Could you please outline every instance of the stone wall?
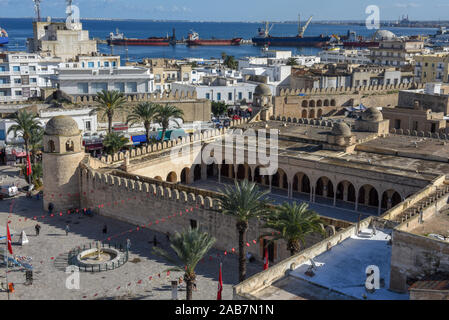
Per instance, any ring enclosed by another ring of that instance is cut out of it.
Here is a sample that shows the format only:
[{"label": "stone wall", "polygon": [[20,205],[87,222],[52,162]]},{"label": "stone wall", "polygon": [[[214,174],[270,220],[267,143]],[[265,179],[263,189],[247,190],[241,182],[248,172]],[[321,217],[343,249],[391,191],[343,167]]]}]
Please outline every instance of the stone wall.
[{"label": "stone wall", "polygon": [[[268,287],[276,281],[288,276],[291,270],[292,271],[302,264],[315,257],[329,250],[351,236],[356,234],[358,226],[354,225],[341,231],[330,237],[319,242],[295,255],[284,260],[264,271],[257,274],[234,286],[233,296],[234,300],[253,300],[257,298],[251,294]],[[367,228],[370,224],[373,218],[370,217],[360,222],[359,229]]]},{"label": "stone wall", "polygon": [[[200,228],[217,238],[216,248],[224,251],[234,249],[238,252],[238,235],[235,219],[220,212],[217,199],[205,195],[199,189],[196,193],[183,191],[169,183],[159,184],[152,184],[107,174],[101,174],[89,167],[86,163],[81,163],[80,168],[80,206],[94,208],[99,214],[127,222],[139,226],[148,225],[149,221],[153,223],[149,228],[161,232],[170,232],[181,231],[190,226],[190,219],[196,220]],[[263,223],[254,218],[250,223],[250,227],[247,236],[247,242],[252,244],[252,240],[256,240],[267,231],[261,228]],[[275,245],[275,263],[291,255],[286,249],[285,241],[278,241]],[[246,249],[261,260],[263,256],[263,249],[259,243]],[[323,239],[320,235],[314,234],[306,237],[306,245],[309,246]],[[169,218],[169,216],[180,212],[184,213],[181,217]],[[165,220],[169,223],[154,223],[156,220],[160,221]],[[341,225],[341,220],[336,222]]]}]

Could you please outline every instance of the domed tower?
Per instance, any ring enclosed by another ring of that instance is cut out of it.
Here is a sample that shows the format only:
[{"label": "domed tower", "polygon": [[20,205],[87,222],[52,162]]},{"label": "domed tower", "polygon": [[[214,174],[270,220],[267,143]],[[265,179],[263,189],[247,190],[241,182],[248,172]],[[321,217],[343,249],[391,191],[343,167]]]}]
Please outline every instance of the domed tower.
[{"label": "domed tower", "polygon": [[361,115],[361,119],[355,120],[355,130],[363,132],[371,132],[376,133],[379,135],[388,134],[389,128],[389,120],[384,120],[382,113],[379,109],[375,107],[371,107],[364,111]]},{"label": "domed tower", "polygon": [[323,145],[323,149],[334,150],[338,150],[347,152],[351,152],[354,150],[355,146],[356,139],[354,134],[352,133],[350,127],[345,123],[342,122],[334,124],[331,132],[327,136],[327,144]]},{"label": "domed tower", "polygon": [[55,211],[60,211],[65,210],[79,206],[79,178],[78,169],[80,161],[84,158],[85,154],[82,145],[82,140],[81,133],[76,122],[70,116],[55,116],[47,124],[45,128],[43,140],[44,147],[43,158],[44,209],[47,210],[49,203],[53,203]]},{"label": "domed tower", "polygon": [[272,107],[272,93],[270,87],[267,85],[262,83],[256,86],[254,93],[254,101],[256,106],[260,108],[261,108],[262,112],[261,113],[261,120],[269,120],[273,112]]}]

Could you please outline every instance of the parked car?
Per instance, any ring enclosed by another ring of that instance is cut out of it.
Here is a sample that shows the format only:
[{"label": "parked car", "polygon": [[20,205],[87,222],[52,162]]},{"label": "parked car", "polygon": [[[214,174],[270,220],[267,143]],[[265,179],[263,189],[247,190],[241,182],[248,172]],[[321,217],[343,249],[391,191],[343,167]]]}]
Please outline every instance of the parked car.
[{"label": "parked car", "polygon": [[11,185],[5,185],[0,187],[0,196],[3,200],[3,198],[13,197],[17,195],[19,191],[17,186]]}]

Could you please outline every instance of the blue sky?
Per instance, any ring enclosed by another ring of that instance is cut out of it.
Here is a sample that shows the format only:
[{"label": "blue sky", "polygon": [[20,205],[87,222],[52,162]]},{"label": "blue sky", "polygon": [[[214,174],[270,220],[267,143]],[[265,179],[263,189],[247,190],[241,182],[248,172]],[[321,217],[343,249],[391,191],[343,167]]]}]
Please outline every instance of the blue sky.
[{"label": "blue sky", "polygon": [[[362,20],[366,19],[365,8],[369,5],[379,5],[382,20],[391,20],[396,19],[402,14],[409,14],[411,19],[420,20],[449,20],[449,2],[445,0],[415,0],[411,1],[403,0],[310,0],[306,1],[294,0],[160,0],[74,0],[74,4],[79,5],[81,17],[90,18],[125,18],[148,19],[178,19],[198,21],[255,21],[268,20],[275,21],[296,20],[298,12],[304,17],[314,14],[314,20]],[[21,17],[34,15],[32,0],[0,0],[0,17]],[[65,0],[42,0],[42,16],[49,16],[60,17],[65,15]]]}]

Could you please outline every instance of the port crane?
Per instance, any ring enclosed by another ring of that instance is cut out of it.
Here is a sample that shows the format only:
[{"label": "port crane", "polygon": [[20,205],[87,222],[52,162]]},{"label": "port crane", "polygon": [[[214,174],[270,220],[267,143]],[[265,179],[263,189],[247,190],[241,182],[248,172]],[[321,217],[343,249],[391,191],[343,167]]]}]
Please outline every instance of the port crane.
[{"label": "port crane", "polygon": [[312,20],[313,16],[313,14],[307,21],[305,25],[302,28],[300,25],[300,16],[297,17],[299,18],[298,25],[298,37],[302,37],[301,38],[305,35],[304,34]]}]

